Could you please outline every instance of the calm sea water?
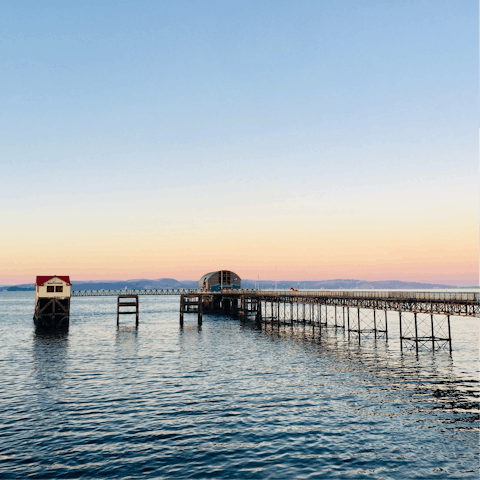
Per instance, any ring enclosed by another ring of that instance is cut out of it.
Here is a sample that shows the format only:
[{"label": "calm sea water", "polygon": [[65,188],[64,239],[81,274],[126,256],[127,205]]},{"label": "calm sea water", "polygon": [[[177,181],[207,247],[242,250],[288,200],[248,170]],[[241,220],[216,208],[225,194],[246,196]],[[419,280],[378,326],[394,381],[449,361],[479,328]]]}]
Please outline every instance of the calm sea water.
[{"label": "calm sea water", "polygon": [[140,326],[135,330],[132,317],[126,315],[119,330],[116,326],[116,298],[72,298],[70,332],[56,335],[36,335],[33,325],[34,296],[30,292],[0,293],[0,478],[265,478],[479,478],[478,361],[478,319],[452,318],[453,354],[446,352],[400,353],[394,321],[390,323],[390,340],[348,341],[342,331],[328,330],[319,338],[303,328],[260,331],[253,326],[222,316],[204,316],[203,327],[196,326],[196,317],[187,315],[183,331],[178,324],[179,297],[140,297]]}]

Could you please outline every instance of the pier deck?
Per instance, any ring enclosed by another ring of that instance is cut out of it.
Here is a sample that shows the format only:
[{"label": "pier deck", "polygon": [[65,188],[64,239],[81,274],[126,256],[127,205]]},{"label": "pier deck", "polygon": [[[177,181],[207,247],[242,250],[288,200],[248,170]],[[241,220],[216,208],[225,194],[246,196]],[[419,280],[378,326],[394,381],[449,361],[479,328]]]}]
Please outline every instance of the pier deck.
[{"label": "pier deck", "polygon": [[197,289],[114,289],[110,290],[86,290],[72,291],[71,297],[100,296],[138,295],[157,295],[166,296],[199,295],[206,298],[212,296],[219,297],[240,298],[244,296],[251,298],[256,298],[262,301],[289,302],[308,304],[312,303],[333,306],[341,306],[366,309],[375,309],[404,312],[435,314],[478,317],[480,312],[479,307],[480,293],[474,292],[431,292],[409,291],[386,291],[316,290],[293,291],[285,290],[252,290],[248,289],[236,290],[224,290],[220,292],[207,292]]},{"label": "pier deck", "polygon": [[452,350],[450,316],[465,317],[479,317],[480,292],[464,292],[381,291],[323,290],[302,291],[282,290],[257,290],[239,289],[214,292],[195,289],[126,289],[124,290],[94,290],[72,291],[71,297],[102,296],[118,296],[165,295],[180,296],[180,325],[184,325],[184,314],[195,313],[198,317],[198,324],[201,325],[203,314],[219,314],[228,315],[241,320],[254,319],[260,324],[289,325],[299,324],[310,325],[314,328],[342,328],[350,334],[357,335],[359,342],[362,335],[373,335],[388,338],[388,324],[394,314],[398,316],[400,335],[400,343],[402,350],[404,342],[411,345],[418,352],[419,346],[428,346],[434,350],[440,346],[446,345]]}]

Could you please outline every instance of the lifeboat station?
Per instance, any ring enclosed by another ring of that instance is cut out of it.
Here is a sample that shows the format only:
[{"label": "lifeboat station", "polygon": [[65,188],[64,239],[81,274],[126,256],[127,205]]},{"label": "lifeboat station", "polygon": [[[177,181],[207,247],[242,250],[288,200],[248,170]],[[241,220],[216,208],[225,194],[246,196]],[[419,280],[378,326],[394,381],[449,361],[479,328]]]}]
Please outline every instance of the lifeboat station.
[{"label": "lifeboat station", "polygon": [[57,329],[66,329],[69,325],[70,302],[71,294],[71,284],[69,276],[63,276],[52,275],[48,276],[37,276],[35,284],[35,312],[33,317],[35,325],[38,329],[48,330]]},{"label": "lifeboat station", "polygon": [[240,276],[235,273],[231,271],[225,270],[220,270],[222,271],[211,272],[204,275],[199,281],[199,286],[202,291],[207,291],[218,292],[224,289],[228,289],[237,290],[241,289],[241,280]]}]

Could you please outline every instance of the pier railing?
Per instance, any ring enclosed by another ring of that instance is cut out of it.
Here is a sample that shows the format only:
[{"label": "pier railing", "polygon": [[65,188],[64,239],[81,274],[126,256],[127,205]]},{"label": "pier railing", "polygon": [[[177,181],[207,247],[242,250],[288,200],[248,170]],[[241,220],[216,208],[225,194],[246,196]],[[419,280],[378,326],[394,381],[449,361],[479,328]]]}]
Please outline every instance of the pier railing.
[{"label": "pier railing", "polygon": [[340,298],[353,298],[395,300],[401,300],[403,301],[411,299],[415,301],[442,302],[464,302],[479,303],[480,299],[480,292],[434,292],[400,291],[362,291],[328,290],[264,290],[256,290],[244,289],[242,290],[223,290],[222,294],[228,293],[231,294],[249,294],[256,292],[263,296],[267,295],[274,296],[282,295],[291,296],[304,296],[317,297]]},{"label": "pier railing", "polygon": [[[253,316],[257,322],[279,326],[280,324],[292,326],[296,323],[308,324],[315,328],[342,328],[348,332],[348,336],[356,334],[360,342],[360,335],[372,334],[376,339],[378,335],[388,338],[388,320],[393,312],[398,317],[401,349],[404,343],[412,344],[417,352],[420,346],[427,345],[434,350],[445,343],[452,352],[450,317],[480,317],[480,291],[453,291],[347,290],[287,290],[223,289],[217,292],[205,291],[198,289],[112,289],[108,290],[73,290],[71,297],[103,296],[136,297],[136,311],[127,313],[136,313],[138,326],[138,295],[173,295],[180,296],[180,325],[183,326],[184,314],[195,313],[198,317],[198,326],[202,324],[203,313],[228,315],[245,320]],[[117,325],[120,311],[117,306]]]},{"label": "pier railing", "polygon": [[131,295],[172,295],[177,296],[189,294],[195,294],[200,291],[196,289],[110,289],[108,290],[74,290],[70,293],[72,297],[99,296],[108,296]]},{"label": "pier railing", "polygon": [[222,295],[229,294],[240,295],[249,294],[247,295],[257,294],[261,296],[285,296],[296,297],[300,296],[307,297],[325,298],[366,299],[397,301],[415,301],[457,303],[480,303],[480,292],[432,292],[410,291],[378,291],[320,290],[274,290],[234,289],[232,290],[224,289],[220,292],[205,292],[199,289],[110,289],[108,290],[72,290],[71,297],[94,296],[142,295],[171,295],[175,296],[182,295],[193,295],[197,294]]}]

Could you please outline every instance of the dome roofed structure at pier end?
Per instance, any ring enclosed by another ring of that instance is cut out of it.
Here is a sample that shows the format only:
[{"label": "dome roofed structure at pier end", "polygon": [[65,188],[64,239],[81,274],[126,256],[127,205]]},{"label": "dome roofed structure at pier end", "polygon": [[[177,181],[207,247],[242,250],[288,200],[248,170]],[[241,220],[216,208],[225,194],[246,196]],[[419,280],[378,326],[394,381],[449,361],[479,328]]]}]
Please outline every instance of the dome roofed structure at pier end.
[{"label": "dome roofed structure at pier end", "polygon": [[199,287],[204,291],[220,291],[223,289],[241,289],[241,280],[240,276],[235,273],[231,271],[226,270],[217,271],[208,273],[201,277],[199,281]]}]

